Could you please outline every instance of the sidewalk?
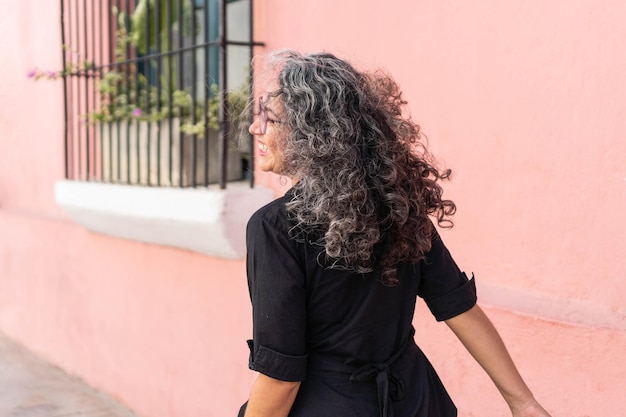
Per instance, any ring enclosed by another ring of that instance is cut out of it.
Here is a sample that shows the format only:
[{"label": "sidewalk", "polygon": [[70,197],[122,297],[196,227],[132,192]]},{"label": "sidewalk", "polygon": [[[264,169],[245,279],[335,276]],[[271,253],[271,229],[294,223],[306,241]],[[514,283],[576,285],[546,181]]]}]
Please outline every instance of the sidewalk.
[{"label": "sidewalk", "polygon": [[66,374],[61,370],[47,363],[0,333],[0,417],[137,417],[135,414],[124,408],[110,398],[96,391],[81,381]]}]

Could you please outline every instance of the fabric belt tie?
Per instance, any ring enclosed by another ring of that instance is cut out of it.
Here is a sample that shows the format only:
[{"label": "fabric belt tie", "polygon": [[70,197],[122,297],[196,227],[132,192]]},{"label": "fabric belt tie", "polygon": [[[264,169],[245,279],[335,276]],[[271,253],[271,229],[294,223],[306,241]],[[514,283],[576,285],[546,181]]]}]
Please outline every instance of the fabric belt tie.
[{"label": "fabric belt tie", "polygon": [[404,384],[397,374],[391,371],[389,367],[391,361],[379,364],[369,364],[355,370],[350,377],[350,382],[360,382],[369,381],[375,379],[377,390],[379,406],[379,411],[380,417],[393,417],[393,408],[389,407],[389,399],[398,400],[403,399],[406,394]]},{"label": "fabric belt tie", "polygon": [[[405,386],[400,376],[391,370],[391,366],[404,352],[413,341],[415,330],[411,328],[410,334],[403,342],[396,352],[386,361],[382,363],[370,363],[355,369],[354,367],[349,366],[332,361],[335,365],[331,365],[331,369],[340,372],[345,372],[350,375],[349,381],[354,383],[361,382],[365,382],[374,380],[376,384],[379,407],[379,413],[380,417],[393,417],[393,407],[390,406],[390,400],[399,401],[403,399],[406,395]],[[326,358],[322,367],[328,370],[329,362],[328,357]],[[313,354],[309,357],[315,361],[320,356]]]}]

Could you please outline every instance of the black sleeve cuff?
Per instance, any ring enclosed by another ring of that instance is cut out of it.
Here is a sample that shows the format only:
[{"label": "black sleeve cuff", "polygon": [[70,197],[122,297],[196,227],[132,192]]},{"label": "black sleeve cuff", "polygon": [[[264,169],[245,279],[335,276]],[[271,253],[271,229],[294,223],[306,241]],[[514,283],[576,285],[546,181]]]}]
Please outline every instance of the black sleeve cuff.
[{"label": "black sleeve cuff", "polygon": [[444,321],[465,312],[474,306],[477,301],[476,288],[473,274],[471,279],[467,281],[459,287],[441,296],[425,300],[431,312],[435,317],[437,321]]},{"label": "black sleeve cuff", "polygon": [[252,339],[247,341],[250,350],[249,365],[250,369],[264,374],[272,378],[284,381],[294,382],[303,381],[306,375],[308,355],[297,356],[284,354],[271,349],[262,345],[256,347]]}]

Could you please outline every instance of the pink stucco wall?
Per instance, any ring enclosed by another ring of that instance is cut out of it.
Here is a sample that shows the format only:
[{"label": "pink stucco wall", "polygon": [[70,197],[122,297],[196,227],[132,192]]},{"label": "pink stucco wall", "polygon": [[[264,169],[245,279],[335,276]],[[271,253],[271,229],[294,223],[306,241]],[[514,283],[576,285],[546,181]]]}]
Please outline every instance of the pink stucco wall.
[{"label": "pink stucco wall", "polygon": [[[465,2],[397,1],[391,6],[378,2],[348,1],[297,2],[274,0],[259,9],[259,30],[268,48],[293,48],[308,51],[327,50],[351,59],[359,68],[382,68],[395,76],[405,91],[412,113],[430,139],[431,150],[456,173],[446,192],[459,206],[455,229],[442,234],[462,268],[476,272],[479,294],[487,294],[487,310],[500,329],[522,371],[538,397],[556,415],[589,416],[620,415],[626,402],[620,393],[626,380],[626,279],[626,222],[620,216],[626,209],[626,86],[621,79],[626,70],[626,60],[621,53],[626,6],[620,1],[539,2],[512,3],[493,1]],[[459,404],[463,416],[503,416],[507,406],[444,326],[434,325],[426,312],[417,317],[418,337]]]},{"label": "pink stucco wall", "polygon": [[[442,234],[462,268],[476,273],[484,304],[538,398],[557,416],[620,416],[626,404],[622,394],[626,373],[626,223],[622,215],[626,210],[626,85],[622,80],[626,67],[621,45],[625,35],[626,6],[619,0],[565,2],[433,1],[398,0],[388,7],[382,2],[349,0],[305,2],[267,0],[255,2],[257,37],[270,47],[333,51],[364,68],[381,67],[394,74],[406,93],[414,118],[420,122],[440,160],[456,172],[446,191],[458,203],[457,227]],[[0,330],[72,373],[119,398],[145,417],[231,416],[246,396],[251,379],[244,340],[250,333],[250,315],[243,262],[221,260],[177,250],[93,235],[71,223],[53,201],[53,183],[63,176],[61,83],[29,81],[24,74],[33,67],[58,69],[61,65],[57,2],[5,2],[0,24],[5,64],[0,67]],[[505,407],[495,390],[444,325],[434,323],[422,305],[417,312],[418,339],[459,405],[463,417],[494,417],[504,415]],[[281,192],[287,185],[278,178],[259,174],[259,182]]]},{"label": "pink stucco wall", "polygon": [[[626,84],[620,80],[626,71],[626,60],[620,52],[626,30],[621,23],[626,15],[626,5],[619,1],[542,2],[532,1],[512,4],[497,1],[461,2],[397,1],[392,8],[376,2],[350,1],[297,2],[274,0],[259,11],[268,48],[289,47],[308,51],[327,50],[352,59],[361,68],[382,68],[393,74],[405,92],[413,115],[428,136],[433,150],[457,174],[447,190],[459,203],[458,227],[447,239],[463,246],[458,256],[462,262],[480,270],[481,280],[502,281],[505,273],[507,283],[561,297],[575,297],[622,310],[626,294],[626,280],[614,280],[626,274],[626,223],[617,216],[626,206]],[[592,275],[600,285],[572,287],[571,283]],[[480,238],[480,244],[468,244]]]}]

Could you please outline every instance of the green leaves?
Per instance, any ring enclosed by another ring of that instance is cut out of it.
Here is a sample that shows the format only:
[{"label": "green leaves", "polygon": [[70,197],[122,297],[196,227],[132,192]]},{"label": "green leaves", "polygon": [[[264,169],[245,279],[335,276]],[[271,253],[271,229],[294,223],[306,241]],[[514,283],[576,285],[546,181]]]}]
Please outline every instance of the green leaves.
[{"label": "green leaves", "polygon": [[[141,54],[146,54],[146,44],[148,45],[148,49],[159,52],[163,52],[167,46],[167,38],[168,26],[167,15],[168,1],[172,29],[182,34],[190,35],[189,29],[185,30],[184,26],[182,22],[188,22],[195,17],[193,14],[193,5],[191,0],[186,0],[182,2],[183,18],[179,19],[178,0],[139,0],[131,17],[132,31],[130,38],[131,42]],[[160,10],[159,22],[156,21],[155,7],[157,2]],[[161,50],[157,51],[157,36],[161,36]],[[149,33],[146,33],[147,22],[149,25]],[[157,34],[157,25],[159,31]]]}]

